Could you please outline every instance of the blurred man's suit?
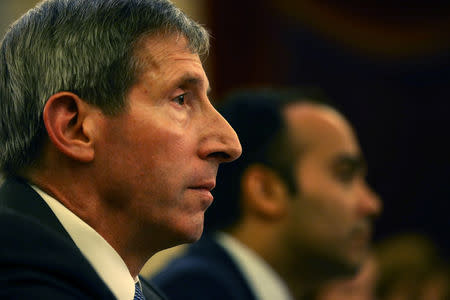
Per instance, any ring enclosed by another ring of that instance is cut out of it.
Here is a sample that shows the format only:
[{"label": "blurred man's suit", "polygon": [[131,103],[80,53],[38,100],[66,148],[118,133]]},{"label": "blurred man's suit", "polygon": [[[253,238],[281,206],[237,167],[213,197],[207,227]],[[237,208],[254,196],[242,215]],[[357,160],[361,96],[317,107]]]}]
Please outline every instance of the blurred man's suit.
[{"label": "blurred man's suit", "polygon": [[213,235],[205,235],[196,243],[189,247],[186,254],[179,260],[176,259],[154,279],[156,284],[162,284],[161,287],[169,298],[178,299],[195,300],[205,300],[209,299],[210,295],[215,295],[215,300],[256,300],[254,293],[250,290],[249,284],[231,256],[218,241]]}]

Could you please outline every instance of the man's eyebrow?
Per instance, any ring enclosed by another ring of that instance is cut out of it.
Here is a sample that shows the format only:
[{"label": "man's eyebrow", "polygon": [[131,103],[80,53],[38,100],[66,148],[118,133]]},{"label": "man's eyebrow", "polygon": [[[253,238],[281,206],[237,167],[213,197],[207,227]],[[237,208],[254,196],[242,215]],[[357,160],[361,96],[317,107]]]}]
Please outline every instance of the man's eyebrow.
[{"label": "man's eyebrow", "polygon": [[356,170],[360,170],[365,171],[367,170],[367,164],[365,159],[362,155],[358,154],[353,154],[346,153],[338,155],[334,160],[333,163],[334,166],[342,165],[346,165],[351,167]]},{"label": "man's eyebrow", "polygon": [[187,73],[180,77],[176,82],[176,86],[183,87],[191,85],[199,85],[207,84],[207,93],[209,93],[211,89],[211,88],[208,81],[197,75],[189,73]]}]

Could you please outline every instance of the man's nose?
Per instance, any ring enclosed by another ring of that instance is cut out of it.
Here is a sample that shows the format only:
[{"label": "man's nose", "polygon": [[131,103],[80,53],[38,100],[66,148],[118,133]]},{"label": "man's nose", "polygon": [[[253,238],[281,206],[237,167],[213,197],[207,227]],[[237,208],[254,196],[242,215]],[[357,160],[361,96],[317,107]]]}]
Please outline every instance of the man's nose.
[{"label": "man's nose", "polygon": [[211,105],[206,122],[203,125],[203,140],[199,152],[200,157],[204,159],[210,159],[217,160],[219,163],[230,162],[238,158],[242,152],[242,148],[238,137],[235,131],[217,110]]},{"label": "man's nose", "polygon": [[377,216],[381,214],[382,208],[382,203],[380,197],[370,188],[366,182],[363,182],[361,186],[360,195],[360,208],[363,214],[373,216]]}]

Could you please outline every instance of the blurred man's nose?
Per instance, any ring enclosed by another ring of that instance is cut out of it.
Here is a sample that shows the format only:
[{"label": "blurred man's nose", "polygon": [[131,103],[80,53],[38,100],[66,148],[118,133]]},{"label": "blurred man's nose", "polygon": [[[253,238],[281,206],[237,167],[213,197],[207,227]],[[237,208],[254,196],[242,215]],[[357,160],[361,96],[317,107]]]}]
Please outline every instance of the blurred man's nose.
[{"label": "blurred man's nose", "polygon": [[366,215],[375,216],[379,216],[377,215],[381,214],[382,208],[382,204],[381,200],[377,194],[370,188],[366,182],[362,182],[361,184],[360,195],[359,194],[360,200],[360,208],[362,213]]},{"label": "blurred man's nose", "polygon": [[230,162],[238,158],[242,152],[242,148],[238,137],[235,131],[223,117],[211,105],[211,109],[208,113],[209,115],[205,123],[202,127],[204,128],[203,142],[198,154],[204,159],[210,159],[217,160],[219,163]]}]

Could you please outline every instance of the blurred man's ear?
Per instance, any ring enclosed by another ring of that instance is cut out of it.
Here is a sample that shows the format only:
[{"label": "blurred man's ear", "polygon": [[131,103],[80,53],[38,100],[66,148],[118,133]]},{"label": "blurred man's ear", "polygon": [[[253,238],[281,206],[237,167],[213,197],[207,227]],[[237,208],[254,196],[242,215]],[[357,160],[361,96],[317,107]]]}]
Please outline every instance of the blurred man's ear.
[{"label": "blurred man's ear", "polygon": [[93,135],[91,134],[95,131],[95,126],[89,117],[92,112],[91,107],[76,95],[69,92],[60,92],[51,96],[46,103],[43,114],[44,123],[51,142],[60,152],[73,159],[83,162],[89,162],[94,158]]},{"label": "blurred man's ear", "polygon": [[278,174],[269,168],[259,164],[253,164],[244,173],[241,180],[244,214],[252,214],[261,218],[276,220],[281,218],[286,215],[288,207],[288,191],[285,184]]}]

